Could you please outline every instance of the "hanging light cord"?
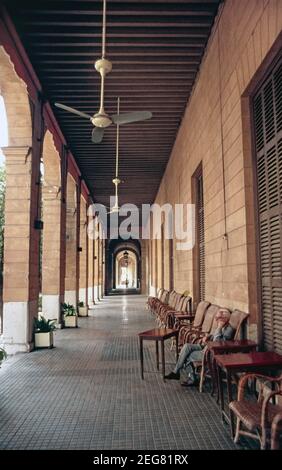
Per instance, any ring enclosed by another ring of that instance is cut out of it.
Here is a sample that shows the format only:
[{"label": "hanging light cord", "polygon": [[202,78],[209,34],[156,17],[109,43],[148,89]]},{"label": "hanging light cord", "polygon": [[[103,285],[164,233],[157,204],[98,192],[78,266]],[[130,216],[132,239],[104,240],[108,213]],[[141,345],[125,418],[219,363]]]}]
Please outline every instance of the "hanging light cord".
[{"label": "hanging light cord", "polygon": [[106,35],[106,0],[103,0],[103,17],[102,34],[102,59],[104,59],[106,54],[106,39],[105,41]]},{"label": "hanging light cord", "polygon": [[[119,156],[119,124],[117,124],[116,144],[116,170],[115,177],[118,178],[118,174]],[[120,113],[120,99],[118,96],[117,114],[119,115]]]}]

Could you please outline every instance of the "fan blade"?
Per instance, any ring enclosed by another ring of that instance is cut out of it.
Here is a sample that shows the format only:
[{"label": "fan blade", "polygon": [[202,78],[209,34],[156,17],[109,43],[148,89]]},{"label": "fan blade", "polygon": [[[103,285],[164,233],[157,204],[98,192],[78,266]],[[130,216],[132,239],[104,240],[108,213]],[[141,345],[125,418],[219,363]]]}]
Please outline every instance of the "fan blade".
[{"label": "fan blade", "polygon": [[95,143],[101,143],[101,142],[103,138],[104,132],[104,128],[96,127],[95,127],[92,132],[92,142]]},{"label": "fan blade", "polygon": [[57,107],[72,113],[84,118],[91,120],[92,118],[93,117],[85,113],[81,112],[80,111],[70,107],[63,104],[58,103],[54,103],[56,107]]},{"label": "fan blade", "polygon": [[133,112],[120,114],[112,115],[111,118],[114,123],[118,125],[119,125],[136,122],[146,120],[152,118],[152,113],[148,111],[136,111],[138,112]]}]

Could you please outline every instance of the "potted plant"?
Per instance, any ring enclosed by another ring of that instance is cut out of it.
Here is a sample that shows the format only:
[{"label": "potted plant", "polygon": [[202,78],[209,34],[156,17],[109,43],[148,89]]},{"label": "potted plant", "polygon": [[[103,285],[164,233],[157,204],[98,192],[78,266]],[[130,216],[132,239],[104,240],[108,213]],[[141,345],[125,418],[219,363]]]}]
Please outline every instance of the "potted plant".
[{"label": "potted plant", "polygon": [[2,363],[7,357],[7,354],[4,348],[0,347],[0,368]]},{"label": "potted plant", "polygon": [[82,301],[81,300],[78,304],[78,308],[79,316],[88,316],[88,307],[84,305],[84,302]]},{"label": "potted plant", "polygon": [[77,313],[75,307],[71,304],[67,303],[63,303],[61,304],[62,308],[62,311],[64,319],[64,326],[67,327],[77,327]]},{"label": "potted plant", "polygon": [[42,314],[39,318],[35,318],[34,320],[35,338],[35,348],[52,348],[53,346],[53,332],[56,328],[55,324],[55,320],[46,319]]}]

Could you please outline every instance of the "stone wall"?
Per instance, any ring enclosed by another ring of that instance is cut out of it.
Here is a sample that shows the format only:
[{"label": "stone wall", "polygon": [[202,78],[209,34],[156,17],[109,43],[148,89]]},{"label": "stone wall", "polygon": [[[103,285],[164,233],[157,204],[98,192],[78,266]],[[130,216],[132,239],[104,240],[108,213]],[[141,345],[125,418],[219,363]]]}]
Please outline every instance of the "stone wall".
[{"label": "stone wall", "polygon": [[[251,130],[249,118],[249,96],[270,66],[274,53],[273,48],[278,49],[279,36],[282,24],[282,2],[278,0],[226,0],[215,24],[192,95],[189,101],[155,202],[160,204],[191,203],[193,198],[192,192],[192,176],[201,162],[203,167],[206,257],[206,299],[217,304],[250,311],[253,331],[257,322],[255,244],[252,168],[250,140]],[[174,251],[174,285],[176,290],[181,292],[187,289],[193,292],[193,268],[192,251]],[[161,287],[160,258],[158,264],[158,286],[155,285],[155,274],[151,275],[153,282],[151,292],[157,287]],[[165,243],[165,265],[168,266],[168,243]],[[165,287],[168,287],[168,276],[165,274]]]}]

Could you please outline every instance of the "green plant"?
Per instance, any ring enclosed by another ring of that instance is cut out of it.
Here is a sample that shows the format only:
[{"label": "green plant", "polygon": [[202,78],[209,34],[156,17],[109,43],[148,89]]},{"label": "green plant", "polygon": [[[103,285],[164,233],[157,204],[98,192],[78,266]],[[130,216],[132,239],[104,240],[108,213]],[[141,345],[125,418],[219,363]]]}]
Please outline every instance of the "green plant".
[{"label": "green plant", "polygon": [[76,315],[76,311],[75,307],[71,304],[67,303],[63,303],[61,304],[62,312],[64,315],[65,316],[74,316]]},{"label": "green plant", "polygon": [[4,348],[0,347],[0,363],[7,358],[7,354]]},{"label": "green plant", "polygon": [[44,333],[50,332],[56,329],[55,323],[57,322],[54,320],[47,319],[41,315],[39,318],[35,318],[34,320],[34,324],[35,332],[39,332]]},{"label": "green plant", "polygon": [[82,307],[80,308],[84,307],[84,303],[85,302],[82,301],[78,302],[78,307]]}]

